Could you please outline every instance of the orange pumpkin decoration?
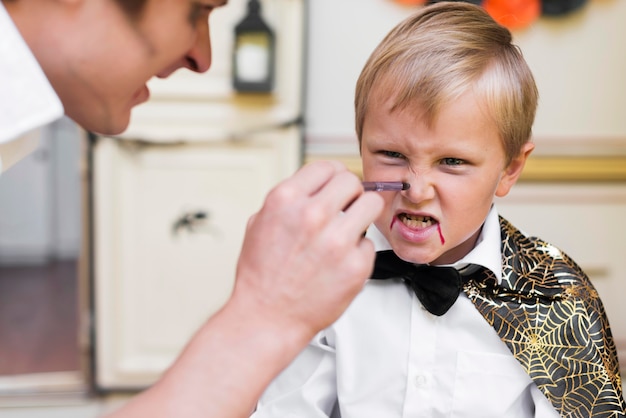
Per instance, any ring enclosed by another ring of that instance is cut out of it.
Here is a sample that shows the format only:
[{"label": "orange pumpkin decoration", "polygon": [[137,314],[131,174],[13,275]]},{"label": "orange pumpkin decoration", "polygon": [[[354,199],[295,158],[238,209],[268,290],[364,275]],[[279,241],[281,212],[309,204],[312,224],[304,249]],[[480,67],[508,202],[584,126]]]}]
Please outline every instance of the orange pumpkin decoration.
[{"label": "orange pumpkin decoration", "polygon": [[423,5],[428,0],[394,0],[396,3],[407,6]]},{"label": "orange pumpkin decoration", "polygon": [[482,6],[498,23],[510,29],[520,29],[528,26],[536,20],[541,14],[541,4],[540,0],[484,0]]}]

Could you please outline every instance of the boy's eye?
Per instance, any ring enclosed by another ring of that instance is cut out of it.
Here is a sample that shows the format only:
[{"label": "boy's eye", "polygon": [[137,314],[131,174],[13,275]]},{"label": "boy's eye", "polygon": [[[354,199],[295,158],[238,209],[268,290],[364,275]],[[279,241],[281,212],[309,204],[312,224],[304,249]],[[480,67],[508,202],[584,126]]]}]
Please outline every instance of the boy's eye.
[{"label": "boy's eye", "polygon": [[465,162],[463,160],[456,158],[448,157],[450,158],[445,158],[441,160],[442,164],[450,166],[454,166],[461,165]]},{"label": "boy's eye", "polygon": [[387,157],[392,158],[396,158],[401,159],[405,158],[404,155],[398,152],[392,151],[381,151],[381,154]]}]

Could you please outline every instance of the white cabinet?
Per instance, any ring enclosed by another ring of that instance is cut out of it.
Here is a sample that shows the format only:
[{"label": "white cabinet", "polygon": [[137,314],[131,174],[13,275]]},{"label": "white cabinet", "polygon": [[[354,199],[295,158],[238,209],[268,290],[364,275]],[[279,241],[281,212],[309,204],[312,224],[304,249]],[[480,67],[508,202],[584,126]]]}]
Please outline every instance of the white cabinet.
[{"label": "white cabinet", "polygon": [[301,165],[302,145],[302,76],[304,24],[304,0],[282,0],[262,1],[264,17],[277,33],[277,66],[275,91],[268,95],[235,94],[230,85],[230,47],[233,27],[244,14],[247,0],[234,0],[211,16],[214,68],[202,76],[181,70],[169,79],[152,81],[152,100],[134,110],[129,130],[120,138],[99,137],[92,144],[92,258],[94,309],[94,383],[100,390],[140,389],[152,384],[172,362],[199,326],[222,305],[232,290],[236,264],[248,218],[260,208],[267,193],[274,185],[294,172]]},{"label": "white cabinet", "polygon": [[517,183],[508,196],[497,200],[498,212],[527,234],[540,237],[558,247],[574,259],[589,276],[603,301],[618,348],[621,369],[626,372],[626,305],[624,301],[626,294],[626,271],[623,266],[626,255],[626,248],[623,241],[626,236],[626,222],[623,217],[626,212],[626,183]]},{"label": "white cabinet", "polygon": [[108,138],[100,138],[94,148],[95,190],[94,258],[96,319],[96,372],[99,386],[105,388],[148,386],[168,366],[201,323],[220,307],[231,292],[237,259],[248,218],[261,206],[266,193],[273,185],[296,169],[297,142],[290,140],[294,133],[286,131],[258,137],[237,145],[215,143],[186,145],[140,145]]}]

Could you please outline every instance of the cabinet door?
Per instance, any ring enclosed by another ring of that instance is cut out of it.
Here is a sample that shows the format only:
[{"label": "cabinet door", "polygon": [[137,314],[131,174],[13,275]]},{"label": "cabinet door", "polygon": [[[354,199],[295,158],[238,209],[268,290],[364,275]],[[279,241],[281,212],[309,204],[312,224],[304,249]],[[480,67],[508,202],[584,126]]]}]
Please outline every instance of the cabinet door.
[{"label": "cabinet door", "polygon": [[277,182],[297,169],[301,138],[299,130],[294,128],[271,133],[242,143],[201,143],[176,145],[146,144],[107,138],[98,138],[94,150],[94,278],[96,339],[95,384],[102,389],[141,388],[151,384],[174,359],[198,327],[223,304],[231,292],[236,264],[248,218],[260,208],[266,194]]},{"label": "cabinet door", "polygon": [[626,294],[626,277],[623,266],[623,261],[626,254],[623,237],[626,236],[626,224],[623,220],[626,209],[626,185],[622,183],[593,184],[557,183],[520,183],[513,188],[509,196],[497,201],[498,210],[502,215],[528,234],[540,237],[558,247],[574,259],[588,275],[596,288],[604,304],[618,349],[621,369],[626,372],[626,306],[623,299]]}]

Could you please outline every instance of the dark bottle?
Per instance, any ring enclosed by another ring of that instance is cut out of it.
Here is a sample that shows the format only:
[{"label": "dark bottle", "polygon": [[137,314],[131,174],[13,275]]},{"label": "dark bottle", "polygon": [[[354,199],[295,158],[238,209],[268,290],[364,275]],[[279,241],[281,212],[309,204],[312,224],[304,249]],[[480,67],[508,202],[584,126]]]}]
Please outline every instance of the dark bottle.
[{"label": "dark bottle", "polygon": [[233,87],[239,92],[257,92],[266,93],[271,91],[274,85],[275,37],[271,28],[266,24],[261,15],[261,7],[258,0],[248,0],[247,15],[235,26],[235,39],[233,53]]}]

